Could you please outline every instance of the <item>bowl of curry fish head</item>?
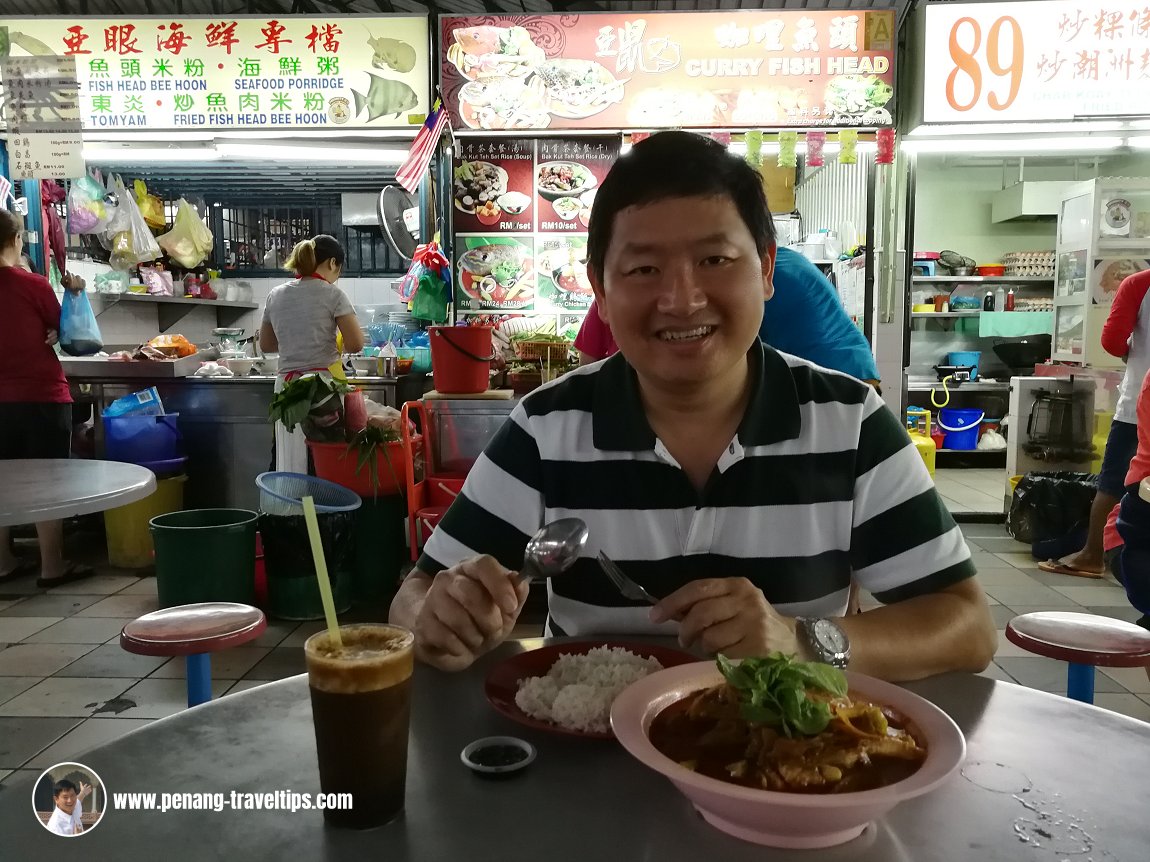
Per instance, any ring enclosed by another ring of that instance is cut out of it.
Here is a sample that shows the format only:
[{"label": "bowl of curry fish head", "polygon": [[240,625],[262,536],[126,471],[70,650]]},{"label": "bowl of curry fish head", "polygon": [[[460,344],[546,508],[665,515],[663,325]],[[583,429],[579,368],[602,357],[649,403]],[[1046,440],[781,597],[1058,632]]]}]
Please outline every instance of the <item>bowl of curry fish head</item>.
[{"label": "bowl of curry fish head", "polygon": [[713,827],[744,840],[778,848],[805,849],[838,845],[859,836],[867,825],[906,800],[928,793],[953,777],[965,758],[966,742],[956,723],[934,704],[896,685],[821,664],[800,662],[777,653],[769,657],[688,664],[659,671],[629,686],[612,703],[611,728],[624,749],[641,763],[667,777]]}]

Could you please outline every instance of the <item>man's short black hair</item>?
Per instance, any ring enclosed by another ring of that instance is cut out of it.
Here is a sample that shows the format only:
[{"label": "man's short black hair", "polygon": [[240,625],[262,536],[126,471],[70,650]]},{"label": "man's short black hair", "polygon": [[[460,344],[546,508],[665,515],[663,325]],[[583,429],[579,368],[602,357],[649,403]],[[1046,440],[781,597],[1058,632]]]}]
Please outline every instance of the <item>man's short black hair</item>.
[{"label": "man's short black hair", "polygon": [[743,159],[727,151],[723,145],[699,134],[681,131],[666,131],[654,135],[635,145],[615,163],[596,194],[589,223],[588,246],[588,265],[592,274],[602,281],[606,254],[617,214],[628,207],[648,204],[671,198],[725,196],[731,199],[755,241],[759,254],[763,256],[775,241],[775,232],[760,174]]},{"label": "man's short black hair", "polygon": [[76,785],[71,781],[67,779],[61,779],[54,784],[53,791],[53,799],[58,798],[61,793],[69,790],[74,793],[78,793],[79,791]]}]

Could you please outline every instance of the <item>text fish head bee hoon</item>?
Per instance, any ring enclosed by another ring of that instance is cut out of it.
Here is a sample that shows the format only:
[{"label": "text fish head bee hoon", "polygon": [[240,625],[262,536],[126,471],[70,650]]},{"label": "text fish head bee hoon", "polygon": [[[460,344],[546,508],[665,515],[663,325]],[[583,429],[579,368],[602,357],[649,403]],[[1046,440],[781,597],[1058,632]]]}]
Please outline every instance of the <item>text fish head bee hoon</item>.
[{"label": "text fish head bee hoon", "polygon": [[765,299],[771,298],[775,249],[774,230],[761,181],[755,170],[714,141],[691,132],[659,132],[638,144],[616,162],[594,198],[588,237],[588,269],[600,310],[624,356],[644,380],[662,387],[698,386],[738,372],[758,334]]}]

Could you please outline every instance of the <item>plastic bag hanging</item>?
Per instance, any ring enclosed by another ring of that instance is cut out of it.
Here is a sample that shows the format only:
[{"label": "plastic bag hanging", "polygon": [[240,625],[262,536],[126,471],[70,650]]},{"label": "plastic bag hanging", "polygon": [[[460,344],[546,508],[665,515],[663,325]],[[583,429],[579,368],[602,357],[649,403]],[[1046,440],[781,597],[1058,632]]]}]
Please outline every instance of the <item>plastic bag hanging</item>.
[{"label": "plastic bag hanging", "polygon": [[177,211],[172,230],[158,237],[157,242],[173,261],[188,269],[196,267],[211,254],[214,244],[213,235],[188,201],[181,198],[177,207]]},{"label": "plastic bag hanging", "polygon": [[876,143],[877,147],[876,164],[889,165],[893,163],[895,146],[895,140],[896,134],[894,128],[885,128],[877,130],[876,135]]},{"label": "plastic bag hanging", "polygon": [[411,302],[414,298],[419,287],[420,278],[425,271],[433,271],[437,277],[450,284],[450,277],[447,259],[443,254],[437,243],[433,242],[418,246],[413,255],[412,263],[397,289],[397,293],[404,302]]},{"label": "plastic bag hanging", "polygon": [[72,356],[90,356],[100,351],[103,347],[102,336],[86,292],[67,290],[62,302],[59,342],[62,350]]},{"label": "plastic bag hanging", "polygon": [[108,211],[104,202],[105,190],[93,177],[85,176],[72,180],[67,198],[68,232],[79,235],[100,233],[107,227]]},{"label": "plastic bag hanging", "polygon": [[136,202],[146,223],[152,228],[161,229],[167,226],[162,203],[158,197],[148,193],[146,183],[142,180],[136,179],[133,184],[133,189]]},{"label": "plastic bag hanging", "polygon": [[808,167],[819,167],[824,166],[824,148],[826,140],[826,131],[808,131],[806,135],[807,152],[806,157],[806,163]]},{"label": "plastic bag hanging", "polygon": [[838,134],[840,147],[838,159],[840,164],[857,164],[857,150],[858,134],[857,130],[851,129],[843,129]]},{"label": "plastic bag hanging", "polygon": [[797,166],[796,148],[798,133],[794,131],[784,131],[779,133],[779,151],[777,163],[778,167],[789,168],[793,168]]},{"label": "plastic bag hanging", "polygon": [[120,197],[120,208],[127,208],[131,224],[131,244],[136,263],[146,263],[161,257],[163,253],[152,233],[132,194],[127,191],[122,182],[118,181],[118,187],[117,191]]}]

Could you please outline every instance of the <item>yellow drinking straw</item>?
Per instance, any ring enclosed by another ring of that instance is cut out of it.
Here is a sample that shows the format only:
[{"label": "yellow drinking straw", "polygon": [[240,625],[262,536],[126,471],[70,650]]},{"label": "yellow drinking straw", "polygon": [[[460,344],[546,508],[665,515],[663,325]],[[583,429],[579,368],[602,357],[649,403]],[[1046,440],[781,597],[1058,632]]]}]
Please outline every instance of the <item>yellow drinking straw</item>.
[{"label": "yellow drinking straw", "polygon": [[343,645],[339,629],[318,522],[313,496],[302,497],[305,518],[317,577],[330,640],[336,649],[342,649]]}]

